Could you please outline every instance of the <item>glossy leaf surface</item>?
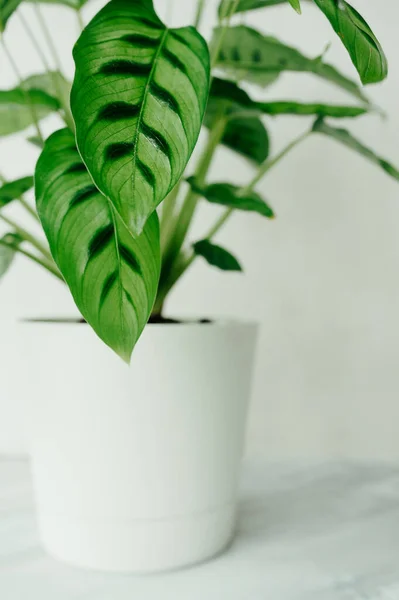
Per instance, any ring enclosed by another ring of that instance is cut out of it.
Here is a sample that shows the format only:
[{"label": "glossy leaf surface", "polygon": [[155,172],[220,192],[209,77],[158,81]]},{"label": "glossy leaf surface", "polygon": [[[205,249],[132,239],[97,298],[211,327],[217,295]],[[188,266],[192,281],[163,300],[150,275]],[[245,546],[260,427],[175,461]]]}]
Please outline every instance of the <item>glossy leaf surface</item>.
[{"label": "glossy leaf surface", "polygon": [[36,198],[38,213],[48,240],[53,257],[68,285],[76,303],[83,316],[103,341],[128,362],[132,351],[150,315],[157,290],[160,268],[159,226],[156,211],[149,219],[141,235],[135,238],[131,235],[111,204],[97,189],[80,158],[73,135],[67,128],[53,134],[47,141],[38,162],[35,175]]},{"label": "glossy leaf surface", "polygon": [[148,217],[180,178],[198,138],[207,99],[209,83],[209,53],[206,43],[194,28],[167,29],[154,12],[151,0],[113,0],[99,12],[83,32],[74,49],[76,72],[71,98],[72,111],[76,122],[78,148],[97,186],[111,201],[128,226],[137,234],[141,231]]},{"label": "glossy leaf surface", "polygon": [[350,55],[351,59],[359,74],[363,84],[375,83],[383,80],[387,76],[388,70],[388,66],[386,57],[378,40],[369,26],[362,16],[349,4],[343,0],[314,0],[314,1],[330,22],[333,28],[338,35]]},{"label": "glossy leaf surface", "polygon": [[211,265],[226,271],[242,271],[242,267],[236,258],[229,252],[220,246],[214,244],[207,240],[202,240],[192,245],[196,255],[201,256]]}]

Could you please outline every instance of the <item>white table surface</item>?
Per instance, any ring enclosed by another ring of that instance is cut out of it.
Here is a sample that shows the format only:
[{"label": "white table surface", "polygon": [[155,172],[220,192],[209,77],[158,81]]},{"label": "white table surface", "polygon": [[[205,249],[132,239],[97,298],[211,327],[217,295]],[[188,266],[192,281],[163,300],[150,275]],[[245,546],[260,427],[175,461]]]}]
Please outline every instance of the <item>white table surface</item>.
[{"label": "white table surface", "polygon": [[227,552],[211,562],[178,572],[147,577],[102,574],[75,569],[48,558],[39,546],[35,523],[28,465],[23,461],[2,461],[0,466],[0,600],[315,600],[399,600],[399,466],[379,464],[275,465],[258,462],[245,464],[241,489],[239,532],[233,544]]}]

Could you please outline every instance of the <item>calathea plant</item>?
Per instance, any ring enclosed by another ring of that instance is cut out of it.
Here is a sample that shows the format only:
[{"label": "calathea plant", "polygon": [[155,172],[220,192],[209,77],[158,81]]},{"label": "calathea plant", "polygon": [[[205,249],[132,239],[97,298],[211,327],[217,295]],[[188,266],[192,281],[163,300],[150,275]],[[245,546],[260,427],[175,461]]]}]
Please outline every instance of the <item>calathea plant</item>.
[{"label": "calathea plant", "polygon": [[[308,136],[319,133],[349,147],[383,168],[390,175],[399,180],[398,170],[352,136],[347,130],[333,125],[331,119],[355,118],[371,111],[371,105],[361,86],[320,57],[309,58],[298,50],[252,28],[234,22],[235,14],[285,3],[300,12],[300,0],[222,0],[218,12],[219,22],[208,45],[198,31],[205,0],[199,0],[194,25],[171,30],[158,18],[151,0],[112,0],[84,28],[73,50],[76,71],[69,102],[68,83],[59,69],[53,72],[39,49],[47,73],[20,79],[16,88],[0,92],[0,134],[5,136],[34,125],[37,133],[28,139],[42,149],[35,170],[36,208],[50,247],[0,211],[0,217],[10,228],[0,241],[0,275],[10,266],[15,251],[24,254],[67,283],[81,314],[103,341],[127,361],[149,317],[160,319],[166,295],[198,256],[223,270],[241,270],[238,260],[212,239],[235,210],[252,211],[271,219],[274,213],[254,187],[275,164]],[[314,5],[327,18],[345,46],[364,85],[381,81],[387,76],[387,62],[377,38],[357,11],[343,0],[303,0]],[[343,89],[357,101],[347,106],[289,101],[254,101],[244,89],[246,81],[265,89],[286,71],[309,73]],[[227,146],[255,164],[253,180],[240,187],[224,182],[208,182],[207,173],[218,144]],[[263,116],[294,115],[314,115],[314,124],[278,154],[270,156],[268,135]],[[204,238],[187,244],[187,235],[199,201],[203,200],[226,207]],[[23,196],[33,184],[32,176],[9,182],[4,179],[0,192],[0,208],[16,199],[36,218],[36,213]],[[1,25],[3,47],[18,77],[19,70],[4,40],[4,29],[20,0],[1,0]],[[39,122],[54,110],[62,117],[65,126],[44,141]],[[193,172],[187,172],[186,167],[203,125],[208,130],[207,140]],[[38,3],[34,5],[51,50],[56,50],[42,18]],[[79,12],[83,1],[59,0]],[[27,22],[22,21],[34,43],[35,38]],[[157,211],[162,202],[160,224]]]}]

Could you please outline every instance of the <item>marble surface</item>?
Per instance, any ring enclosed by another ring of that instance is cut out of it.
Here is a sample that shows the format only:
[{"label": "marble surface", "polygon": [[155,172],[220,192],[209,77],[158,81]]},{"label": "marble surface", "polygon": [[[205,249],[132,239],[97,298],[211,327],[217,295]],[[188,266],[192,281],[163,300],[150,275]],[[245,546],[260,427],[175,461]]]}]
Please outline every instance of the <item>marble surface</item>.
[{"label": "marble surface", "polygon": [[121,576],[81,571],[59,563],[46,556],[40,547],[36,530],[28,464],[23,461],[0,460],[0,599],[5,600],[283,600],[399,600],[399,466],[386,464],[273,465],[259,461],[245,464],[241,485],[239,529],[235,541],[227,552],[213,561],[183,571],[149,577]]}]

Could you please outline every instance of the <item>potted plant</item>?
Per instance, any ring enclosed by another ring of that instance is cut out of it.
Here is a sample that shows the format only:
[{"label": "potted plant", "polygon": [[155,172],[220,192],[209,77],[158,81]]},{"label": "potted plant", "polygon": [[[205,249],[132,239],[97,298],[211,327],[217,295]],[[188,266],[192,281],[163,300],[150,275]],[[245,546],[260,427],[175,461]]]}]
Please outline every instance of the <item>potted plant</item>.
[{"label": "potted plant", "polygon": [[[199,256],[221,270],[240,271],[239,261],[213,240],[234,210],[252,211],[271,220],[275,213],[254,187],[289,151],[313,134],[328,136],[358,152],[398,180],[399,171],[331,120],[358,117],[374,110],[361,86],[321,58],[308,58],[298,50],[246,26],[233,24],[236,13],[287,3],[300,13],[300,0],[221,0],[218,23],[209,46],[198,32],[204,1],[199,1],[194,25],[172,30],[159,19],[150,0],[111,0],[83,30],[73,51],[76,70],[69,103],[68,83],[58,70],[21,80],[17,88],[0,93],[0,102],[6,105],[12,118],[0,122],[2,136],[35,125],[36,135],[29,140],[41,148],[34,175],[37,214],[23,196],[33,184],[32,176],[3,184],[0,190],[1,207],[18,200],[42,226],[49,245],[0,211],[0,217],[10,228],[0,241],[0,275],[6,272],[16,251],[35,261],[67,285],[83,318],[79,321],[33,322],[24,325],[34,343],[40,338],[43,348],[35,361],[36,397],[32,463],[41,535],[46,548],[56,556],[77,565],[108,570],[151,571],[177,567],[209,558],[228,544],[234,532],[237,482],[257,330],[255,324],[208,321],[181,322],[165,317],[164,306],[170,290]],[[362,17],[344,0],[315,0],[311,3],[328,19],[346,47],[364,85],[381,81],[387,76],[387,62],[378,40]],[[357,100],[348,106],[313,103],[254,101],[244,89],[246,81],[266,88],[285,71],[308,72],[341,87]],[[256,165],[253,178],[240,187],[224,182],[208,182],[207,172],[219,143],[231,148]],[[314,115],[314,124],[277,155],[269,157],[269,140],[262,117],[282,115]],[[201,240],[186,242],[197,205],[204,200],[225,208]],[[63,126],[44,141],[39,122],[53,110],[65,121]],[[208,130],[207,139],[194,170],[185,169],[203,125]],[[19,2],[6,0],[2,7],[1,31]],[[4,48],[17,74],[19,70],[2,37]],[[58,383],[56,390],[49,383],[49,371]]]}]

